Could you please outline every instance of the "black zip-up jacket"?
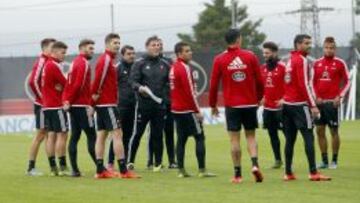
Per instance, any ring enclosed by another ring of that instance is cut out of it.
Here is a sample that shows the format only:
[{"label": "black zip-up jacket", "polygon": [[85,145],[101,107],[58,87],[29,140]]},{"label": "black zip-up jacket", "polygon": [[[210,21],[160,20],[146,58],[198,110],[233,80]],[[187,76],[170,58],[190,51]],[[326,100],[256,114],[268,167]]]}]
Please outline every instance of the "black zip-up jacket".
[{"label": "black zip-up jacket", "polygon": [[119,101],[118,105],[119,109],[134,108],[135,106],[136,101],[135,97],[135,93],[131,85],[129,80],[131,72],[131,68],[133,64],[134,63],[127,63],[126,61],[122,60],[121,60],[117,68],[118,68],[118,83]]},{"label": "black zip-up jacket", "polygon": [[[160,108],[165,109],[169,103],[169,76],[170,66],[169,62],[160,57],[153,57],[145,55],[134,63],[131,72],[130,79],[132,87],[135,90],[139,104],[139,108]],[[162,104],[158,104],[149,97],[147,96],[143,96],[137,92],[140,86],[148,86],[153,93],[157,96],[163,99]]]}]

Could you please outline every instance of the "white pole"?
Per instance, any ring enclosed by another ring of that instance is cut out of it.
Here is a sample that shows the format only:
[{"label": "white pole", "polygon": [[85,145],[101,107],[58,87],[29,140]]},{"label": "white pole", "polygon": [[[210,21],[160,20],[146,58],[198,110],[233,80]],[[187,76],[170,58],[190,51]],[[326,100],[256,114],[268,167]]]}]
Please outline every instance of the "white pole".
[{"label": "white pole", "polygon": [[110,15],[111,21],[111,32],[114,33],[115,32],[114,21],[114,4],[111,4],[110,7],[110,13],[111,17]]},{"label": "white pole", "polygon": [[352,83],[353,82],[352,86],[353,86],[352,90],[353,96],[352,101],[353,99],[352,104],[353,102],[352,106],[352,109],[351,120],[355,120],[356,118],[356,91],[357,87],[356,89],[357,81],[357,64],[356,62],[356,67],[353,68],[355,68],[353,74],[353,79]]}]

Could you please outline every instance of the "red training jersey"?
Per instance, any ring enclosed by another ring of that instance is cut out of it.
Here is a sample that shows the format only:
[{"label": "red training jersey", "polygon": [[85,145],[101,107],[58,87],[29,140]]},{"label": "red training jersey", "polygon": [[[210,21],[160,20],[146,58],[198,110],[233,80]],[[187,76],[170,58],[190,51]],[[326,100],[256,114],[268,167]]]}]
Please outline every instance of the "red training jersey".
[{"label": "red training jersey", "polygon": [[107,50],[98,58],[95,71],[95,78],[92,84],[92,88],[91,89],[92,95],[96,94],[100,95],[97,101],[95,101],[95,105],[100,107],[103,106],[117,106],[118,100],[118,89],[117,70],[114,61],[116,55]]},{"label": "red training jersey", "polygon": [[350,87],[349,72],[346,63],[341,59],[337,57],[323,57],[315,61],[313,69],[313,85],[315,92],[317,98],[321,98],[323,100],[332,100],[338,97],[344,97],[349,89]]},{"label": "red training jersey", "polygon": [[70,67],[66,84],[63,95],[63,102],[69,102],[71,106],[78,107],[91,105],[91,70],[89,62],[84,54],[79,54],[73,61]]},{"label": "red training jersey", "polygon": [[224,103],[226,107],[240,108],[253,107],[257,106],[263,95],[263,87],[260,66],[257,57],[250,51],[237,48],[228,48],[226,51],[216,56],[214,60],[210,83],[209,98],[209,103],[211,107],[215,107],[217,103],[217,94],[220,80],[222,80]]},{"label": "red training jersey", "polygon": [[30,74],[30,75],[28,83],[32,91],[35,96],[35,100],[34,103],[38,105],[42,105],[42,101],[41,84],[41,77],[43,69],[45,64],[48,59],[48,56],[44,54],[41,54],[35,62],[34,62],[32,70]]},{"label": "red training jersey", "polygon": [[44,67],[41,80],[42,84],[42,100],[43,108],[44,110],[51,109],[58,109],[62,108],[62,94],[66,83],[66,79],[63,74],[62,71],[62,66],[58,60],[52,57],[49,57]]},{"label": "red training jersey", "polygon": [[314,98],[314,93],[312,88],[310,84],[310,75],[309,66],[308,62],[306,58],[306,53],[299,51],[292,51],[290,58],[286,66],[284,95],[283,99],[285,104],[292,105],[309,105],[311,108],[316,106]]},{"label": "red training jersey", "polygon": [[174,63],[172,65],[169,76],[170,85],[171,107],[171,111],[174,113],[188,113],[193,112],[197,113],[200,111],[198,103],[196,97],[196,90],[195,85],[190,66],[181,59],[176,59],[178,60]]},{"label": "red training jersey", "polygon": [[285,64],[281,62],[278,62],[276,67],[272,70],[268,69],[266,64],[263,64],[261,68],[264,87],[264,109],[271,110],[279,110],[280,106],[278,105],[278,101],[281,100],[284,94],[284,84],[285,68]]}]

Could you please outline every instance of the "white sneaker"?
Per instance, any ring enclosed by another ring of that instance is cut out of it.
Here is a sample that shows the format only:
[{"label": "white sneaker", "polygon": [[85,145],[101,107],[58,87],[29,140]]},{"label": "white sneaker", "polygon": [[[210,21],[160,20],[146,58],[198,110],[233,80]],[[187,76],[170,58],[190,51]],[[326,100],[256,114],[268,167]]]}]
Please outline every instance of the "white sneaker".
[{"label": "white sneaker", "polygon": [[127,165],[127,169],[132,171],[136,169],[135,168],[134,163],[128,163]]},{"label": "white sneaker", "polygon": [[337,163],[336,162],[332,162],[329,166],[329,169],[337,169]]},{"label": "white sneaker", "polygon": [[31,176],[43,176],[43,173],[39,171],[35,168],[31,169],[31,170],[26,172],[26,175]]}]

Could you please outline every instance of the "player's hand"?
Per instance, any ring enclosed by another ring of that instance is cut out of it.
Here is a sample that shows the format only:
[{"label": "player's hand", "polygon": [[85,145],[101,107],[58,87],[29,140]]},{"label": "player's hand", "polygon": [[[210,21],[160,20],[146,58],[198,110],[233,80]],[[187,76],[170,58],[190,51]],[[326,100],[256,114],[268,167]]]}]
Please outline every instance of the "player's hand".
[{"label": "player's hand", "polygon": [[204,119],[203,115],[201,114],[203,113],[198,112],[200,113],[196,113],[195,116],[199,122],[202,122]]},{"label": "player's hand", "polygon": [[213,107],[212,109],[211,107],[211,115],[215,117],[219,117],[219,113],[220,115],[218,108],[217,107]]},{"label": "player's hand", "polygon": [[334,100],[333,104],[335,108],[338,108],[340,106],[341,102],[341,97],[337,96]]},{"label": "player's hand", "polygon": [[55,87],[56,90],[60,92],[63,90],[63,86],[60,84],[56,84]]},{"label": "player's hand", "polygon": [[311,109],[311,113],[313,118],[320,118],[320,112],[318,108],[316,107],[312,107]]},{"label": "player's hand", "polygon": [[94,115],[94,108],[91,106],[90,106],[86,108],[87,114],[90,118],[91,117]]},{"label": "player's hand", "polygon": [[143,96],[148,96],[148,94],[146,92],[146,86],[140,86],[138,90],[139,93]]},{"label": "player's hand", "polygon": [[276,102],[276,103],[278,107],[282,107],[284,103],[284,101],[285,100],[281,99]]},{"label": "player's hand", "polygon": [[318,105],[323,103],[323,100],[320,98],[316,98],[316,104],[318,104]]},{"label": "player's hand", "polygon": [[262,98],[259,103],[260,106],[263,106],[265,102],[265,98]]},{"label": "player's hand", "polygon": [[95,102],[99,99],[100,95],[98,94],[93,94],[92,97],[93,101],[95,101]]},{"label": "player's hand", "polygon": [[70,103],[67,101],[65,101],[63,107],[64,111],[69,111],[70,107]]}]

